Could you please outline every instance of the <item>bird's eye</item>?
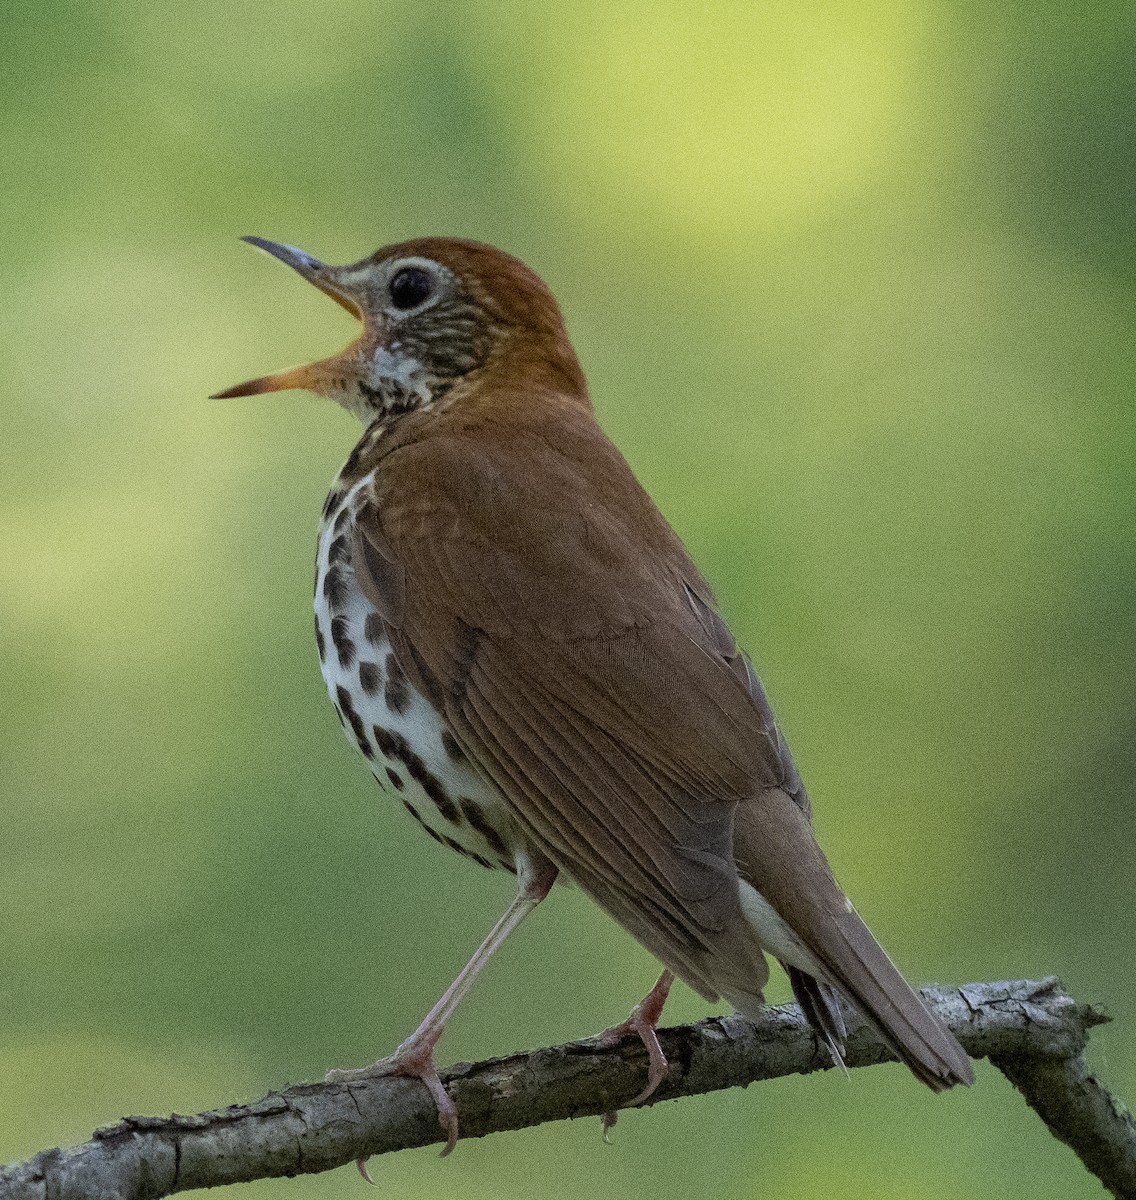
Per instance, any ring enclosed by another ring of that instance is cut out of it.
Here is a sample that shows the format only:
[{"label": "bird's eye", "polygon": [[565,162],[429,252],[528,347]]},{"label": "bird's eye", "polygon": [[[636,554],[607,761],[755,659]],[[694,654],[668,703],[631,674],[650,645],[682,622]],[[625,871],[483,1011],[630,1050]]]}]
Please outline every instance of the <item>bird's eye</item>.
[{"label": "bird's eye", "polygon": [[416,267],[405,267],[396,272],[390,283],[391,301],[396,309],[404,311],[417,307],[430,296],[433,286],[432,279],[426,271]]}]

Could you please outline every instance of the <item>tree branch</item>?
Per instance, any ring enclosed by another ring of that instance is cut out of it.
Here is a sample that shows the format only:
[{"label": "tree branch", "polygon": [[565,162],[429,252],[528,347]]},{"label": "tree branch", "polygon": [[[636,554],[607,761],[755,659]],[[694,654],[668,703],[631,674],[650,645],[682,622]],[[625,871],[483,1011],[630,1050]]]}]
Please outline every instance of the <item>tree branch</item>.
[{"label": "tree branch", "polygon": [[1099,1178],[1115,1197],[1136,1198],[1136,1123],[1128,1109],[1090,1073],[1081,1055],[1068,1058],[1034,1058],[991,1055],[991,1061],[1006,1075],[1048,1127],[1052,1134],[1074,1150],[1087,1169]]},{"label": "tree branch", "polygon": [[[181,1191],[257,1179],[326,1171],[364,1157],[443,1141],[431,1099],[418,1081],[381,1077],[361,1083],[299,1085],[248,1104],[192,1116],[132,1117],[96,1131],[91,1141],[75,1148],[46,1150],[28,1161],[0,1168],[0,1200],[152,1200]],[[1005,1072],[1050,1128],[1117,1197],[1136,1197],[1136,1126],[1127,1111],[1086,1071],[1081,1055],[1090,1028],[1109,1020],[1099,1010],[1073,1001],[1054,978],[1038,981],[978,983],[923,992],[974,1058],[987,1057]],[[461,1063],[441,1075],[460,1113],[463,1138],[615,1110],[637,1094],[646,1082],[646,1054],[634,1035],[606,1050],[590,1039],[471,1065]],[[659,1032],[671,1069],[651,1103],[832,1066],[795,1004],[768,1008],[759,1025],[731,1015]],[[859,1024],[848,1038],[847,1066],[862,1067],[892,1060],[869,1027]]]}]

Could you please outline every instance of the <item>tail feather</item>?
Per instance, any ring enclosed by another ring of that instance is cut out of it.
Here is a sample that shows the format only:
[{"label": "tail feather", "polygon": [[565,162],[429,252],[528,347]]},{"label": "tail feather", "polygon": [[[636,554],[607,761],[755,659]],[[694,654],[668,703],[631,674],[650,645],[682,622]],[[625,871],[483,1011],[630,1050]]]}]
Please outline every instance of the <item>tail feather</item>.
[{"label": "tail feather", "polygon": [[841,891],[813,835],[807,814],[784,792],[773,787],[739,809],[735,829],[735,850],[739,873],[788,928],[794,938],[781,938],[782,950],[777,956],[787,962],[794,991],[808,1020],[831,1047],[843,1048],[843,1023],[831,989],[841,992],[877,1030],[884,1041],[918,1078],[935,1091],[974,1081],[973,1069],[964,1050],[941,1019],[913,991]]},{"label": "tail feather", "polygon": [[935,1091],[941,1091],[957,1084],[971,1085],[974,1081],[973,1068],[964,1050],[944,1023],[907,983],[855,910],[851,910],[837,925],[838,938],[824,957],[838,984],[876,1029],[884,1041],[911,1070],[914,1074]]},{"label": "tail feather", "polygon": [[794,965],[781,963],[788,975],[794,995],[809,1024],[826,1043],[836,1065],[844,1069],[846,1029],[835,990]]}]

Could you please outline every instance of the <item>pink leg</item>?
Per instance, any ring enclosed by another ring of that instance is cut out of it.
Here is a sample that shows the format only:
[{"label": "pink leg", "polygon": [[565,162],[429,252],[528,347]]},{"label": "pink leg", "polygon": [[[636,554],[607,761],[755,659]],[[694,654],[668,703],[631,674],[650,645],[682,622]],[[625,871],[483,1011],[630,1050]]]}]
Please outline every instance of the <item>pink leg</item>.
[{"label": "pink leg", "polygon": [[[644,1089],[625,1106],[632,1107],[642,1104],[652,1095],[666,1076],[668,1065],[657,1036],[656,1030],[675,975],[665,969],[650,992],[632,1011],[626,1021],[605,1031],[600,1037],[604,1045],[615,1045],[628,1033],[632,1032],[639,1036],[648,1054],[648,1080]],[[605,1140],[609,1129],[616,1124],[617,1115],[612,1110],[602,1117]]]},{"label": "pink leg", "polygon": [[[542,861],[535,864],[519,862],[520,872],[518,894],[508,909],[415,1032],[402,1042],[394,1054],[365,1068],[329,1071],[325,1077],[327,1082],[343,1083],[390,1075],[403,1075],[421,1079],[435,1101],[440,1125],[448,1137],[442,1156],[452,1152],[458,1136],[458,1120],[455,1105],[441,1083],[434,1062],[434,1049],[443,1032],[446,1023],[484,965],[510,934],[549,892],[556,877],[556,868]],[[365,1178],[369,1179],[362,1159],[357,1165]]]}]

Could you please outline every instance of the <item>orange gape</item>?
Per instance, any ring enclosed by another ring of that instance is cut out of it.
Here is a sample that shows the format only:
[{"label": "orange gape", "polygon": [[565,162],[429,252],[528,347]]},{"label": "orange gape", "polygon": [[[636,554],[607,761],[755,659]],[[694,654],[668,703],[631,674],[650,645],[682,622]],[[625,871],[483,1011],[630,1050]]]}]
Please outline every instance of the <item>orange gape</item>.
[{"label": "orange gape", "polygon": [[326,499],[317,555],[316,634],[325,681],[344,727],[379,779],[432,838],[473,862],[517,876],[517,897],[437,1006],[392,1056],[362,1070],[331,1072],[333,1081],[396,1072],[418,1076],[431,1088],[450,1150],[458,1134],[457,1113],[434,1068],[433,1052],[448,1017],[486,960],[564,872],[663,963],[664,975],[624,1025],[642,1036],[652,1060],[646,1100],[667,1069],[654,1032],[672,976],[750,1016],[762,1005],[768,953],[784,964],[804,1013],[839,1063],[845,1039],[842,999],[863,1015],[918,1078],[935,1090],[974,1081],[970,1063],[954,1037],[905,982],[838,886],[814,837],[807,795],[760,683],[718,612],[714,596],[679,540],[594,419],[585,380],[551,291],[526,266],[491,246],[451,239],[423,239],[386,247],[351,267],[329,267],[295,248],[250,238],[334,298],[362,322],[361,336],[336,356],[218,393],[236,397],[301,386],[331,398],[359,416],[367,427]]}]

